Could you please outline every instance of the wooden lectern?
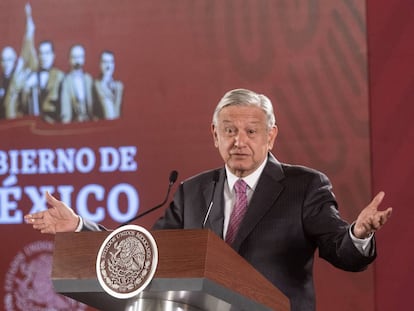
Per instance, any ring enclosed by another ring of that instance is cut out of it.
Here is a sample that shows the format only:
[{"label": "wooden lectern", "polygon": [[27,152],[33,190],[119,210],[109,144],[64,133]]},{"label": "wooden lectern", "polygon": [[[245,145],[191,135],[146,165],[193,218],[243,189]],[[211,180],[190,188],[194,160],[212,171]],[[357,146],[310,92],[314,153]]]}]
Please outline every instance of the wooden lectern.
[{"label": "wooden lectern", "polygon": [[55,237],[55,247],[53,256],[52,281],[57,292],[100,310],[173,310],[172,306],[177,306],[176,310],[244,310],[248,311],[273,310],[287,311],[291,309],[288,298],[284,295],[222,240],[209,230],[163,230],[151,232],[158,246],[158,266],[154,277],[148,286],[136,297],[129,299],[118,299],[111,296],[104,291],[97,280],[96,269],[96,260],[99,249],[109,232],[58,233]]}]

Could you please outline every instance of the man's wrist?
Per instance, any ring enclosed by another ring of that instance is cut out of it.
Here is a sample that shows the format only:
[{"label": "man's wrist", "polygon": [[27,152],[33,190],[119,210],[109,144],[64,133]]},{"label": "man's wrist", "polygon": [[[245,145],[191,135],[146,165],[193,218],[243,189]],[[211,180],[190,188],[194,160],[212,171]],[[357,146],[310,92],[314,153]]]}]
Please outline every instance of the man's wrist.
[{"label": "man's wrist", "polygon": [[367,235],[364,237],[359,237],[355,235],[354,230],[355,226],[355,222],[351,224],[350,228],[350,232],[351,236],[353,239],[357,239],[362,241],[366,240],[371,239],[374,233],[372,232],[371,232]]}]

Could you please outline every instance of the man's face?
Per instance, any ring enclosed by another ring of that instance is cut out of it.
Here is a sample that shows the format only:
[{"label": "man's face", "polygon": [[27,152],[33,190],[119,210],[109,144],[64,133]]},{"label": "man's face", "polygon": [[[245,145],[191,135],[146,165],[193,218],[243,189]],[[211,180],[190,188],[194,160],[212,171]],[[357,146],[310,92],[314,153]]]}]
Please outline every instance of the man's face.
[{"label": "man's face", "polygon": [[227,106],[220,111],[218,115],[217,126],[213,124],[211,128],[215,145],[219,150],[220,154],[232,173],[240,177],[247,176],[256,170],[263,162],[266,158],[269,150],[271,150],[277,134],[277,126],[267,129],[267,122],[265,112],[258,107],[250,106]]},{"label": "man's face", "polygon": [[70,63],[73,69],[79,69],[83,67],[85,62],[85,52],[83,48],[79,46],[76,46],[72,48],[70,54]]},{"label": "man's face", "polygon": [[40,68],[48,70],[49,69],[53,66],[53,64],[55,56],[52,47],[53,46],[49,43],[41,43],[39,47],[39,56]]},{"label": "man's face", "polygon": [[101,60],[100,65],[101,71],[104,76],[112,76],[114,71],[115,66],[114,57],[112,54],[108,53],[103,53],[101,57]]},{"label": "man's face", "polygon": [[6,76],[10,76],[10,75],[12,72],[16,61],[16,57],[17,57],[15,52],[11,47],[7,47],[3,49],[1,56],[1,65],[3,72]]}]

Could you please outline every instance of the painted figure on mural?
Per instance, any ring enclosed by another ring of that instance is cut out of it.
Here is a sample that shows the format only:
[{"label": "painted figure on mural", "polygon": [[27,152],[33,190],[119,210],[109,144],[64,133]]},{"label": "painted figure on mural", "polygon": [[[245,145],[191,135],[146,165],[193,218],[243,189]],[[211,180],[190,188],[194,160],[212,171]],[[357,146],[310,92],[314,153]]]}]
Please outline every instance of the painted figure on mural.
[{"label": "painted figure on mural", "polygon": [[35,27],[32,18],[30,5],[26,5],[25,9],[26,17],[26,31],[23,40],[20,56],[18,56],[15,50],[10,46],[4,47],[1,53],[1,61],[2,73],[0,77],[0,119],[14,119],[23,115],[23,110],[21,105],[20,96],[29,75],[31,71],[35,70],[37,67],[36,53],[34,49],[34,35]]},{"label": "painted figure on mural", "polygon": [[93,82],[92,76],[84,71],[85,59],[85,49],[81,44],[76,44],[71,47],[69,55],[69,59],[71,70],[66,75],[63,80],[61,94],[61,122],[65,123],[90,121],[94,119],[93,114],[93,98],[92,94]]},{"label": "painted figure on mural", "polygon": [[38,116],[47,122],[52,123],[60,121],[60,92],[61,86],[64,76],[64,72],[54,66],[55,55],[53,41],[46,40],[39,43],[38,48],[38,61],[39,65],[36,71],[31,72],[25,84],[21,97],[22,107],[24,107],[24,114]]},{"label": "painted figure on mural", "polygon": [[115,61],[115,57],[113,52],[106,50],[101,53],[100,60],[100,69],[101,73],[99,78],[94,81],[94,115],[99,119],[108,119],[106,120],[116,119],[121,116],[121,112],[123,92],[123,82],[114,79]]}]

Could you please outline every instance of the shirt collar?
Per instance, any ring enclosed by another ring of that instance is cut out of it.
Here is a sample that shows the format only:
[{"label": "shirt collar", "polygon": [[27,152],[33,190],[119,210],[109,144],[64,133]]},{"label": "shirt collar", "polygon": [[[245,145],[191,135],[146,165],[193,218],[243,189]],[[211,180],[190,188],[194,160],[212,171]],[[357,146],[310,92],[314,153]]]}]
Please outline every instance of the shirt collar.
[{"label": "shirt collar", "polygon": [[[249,175],[242,178],[246,183],[250,189],[254,190],[257,184],[261,174],[267,162],[267,157],[263,162],[254,172]],[[232,173],[231,172],[227,165],[225,165],[227,180],[228,185],[230,190],[233,190],[234,185],[239,178],[240,180],[240,178]]]}]

